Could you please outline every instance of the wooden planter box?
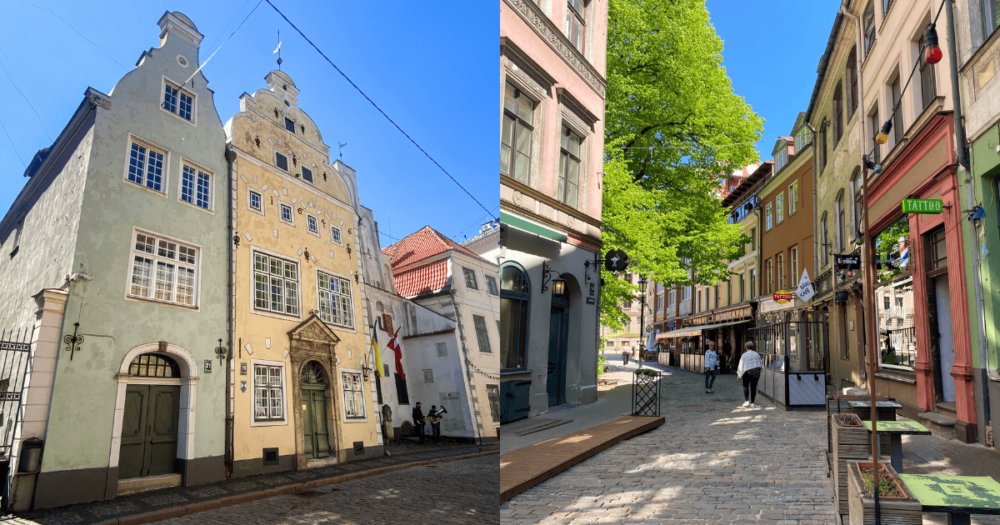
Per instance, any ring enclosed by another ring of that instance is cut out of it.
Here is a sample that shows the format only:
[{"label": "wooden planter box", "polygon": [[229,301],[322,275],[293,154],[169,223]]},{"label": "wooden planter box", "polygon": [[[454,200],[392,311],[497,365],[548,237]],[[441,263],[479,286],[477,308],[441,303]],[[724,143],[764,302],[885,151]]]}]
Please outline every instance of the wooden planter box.
[{"label": "wooden planter box", "polygon": [[[858,396],[838,395],[831,395],[827,397],[826,407],[829,414],[844,413],[852,413],[857,415],[863,420],[870,420],[870,408],[854,408],[849,405],[847,401],[869,401],[871,396],[865,395]],[[882,408],[878,410],[879,421],[892,420],[896,420],[896,409],[890,408]],[[828,438],[828,453],[833,454],[833,446],[831,419],[827,418],[828,430],[827,434]],[[882,452],[885,457],[891,452],[891,447],[887,442],[882,445]],[[878,396],[877,400],[886,400],[893,401],[893,398],[889,398],[884,396]]]},{"label": "wooden planter box", "polygon": [[[922,525],[922,506],[898,479],[895,472],[889,464],[881,463],[882,469],[880,476],[888,472],[896,481],[899,488],[907,496],[903,498],[880,497],[880,516],[882,525]],[[863,483],[858,465],[871,466],[871,461],[864,462],[850,461],[848,465],[849,519],[850,525],[874,525],[875,521],[874,504],[874,495]]]},{"label": "wooden planter box", "polygon": [[828,423],[832,429],[831,437],[834,444],[832,465],[836,504],[839,514],[844,515],[849,513],[848,498],[848,481],[847,470],[849,461],[870,461],[870,435],[866,428],[860,424],[860,418],[852,414],[856,418],[857,426],[846,426],[836,421],[837,414],[829,414]]}]

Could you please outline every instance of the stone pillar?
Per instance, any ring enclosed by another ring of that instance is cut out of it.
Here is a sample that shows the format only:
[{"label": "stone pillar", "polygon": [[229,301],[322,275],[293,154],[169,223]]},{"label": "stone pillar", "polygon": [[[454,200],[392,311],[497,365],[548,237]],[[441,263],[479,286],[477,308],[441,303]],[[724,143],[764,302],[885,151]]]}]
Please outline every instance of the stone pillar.
[{"label": "stone pillar", "polygon": [[24,382],[24,390],[20,411],[21,422],[20,427],[15,429],[15,436],[10,467],[12,475],[11,497],[9,505],[11,510],[27,510],[31,507],[37,472],[18,472],[18,461],[20,454],[20,445],[23,440],[31,438],[45,439],[49,410],[63,323],[63,319],[69,291],[47,288],[33,296],[38,305],[31,345],[31,355]]}]

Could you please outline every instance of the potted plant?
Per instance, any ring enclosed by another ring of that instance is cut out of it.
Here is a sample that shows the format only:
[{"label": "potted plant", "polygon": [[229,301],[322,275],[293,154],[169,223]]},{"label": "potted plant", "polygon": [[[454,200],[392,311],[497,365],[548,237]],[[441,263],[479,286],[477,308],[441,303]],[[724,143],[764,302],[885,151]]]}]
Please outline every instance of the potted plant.
[{"label": "potted plant", "polygon": [[[891,523],[895,525],[922,525],[922,506],[899,480],[895,471],[887,463],[879,463],[879,501],[881,523]],[[853,461],[848,463],[849,483],[849,525],[862,525],[874,523],[874,515],[873,463],[869,461]]]},{"label": "potted plant", "polygon": [[848,461],[869,460],[870,435],[857,414],[845,412],[843,413],[834,413],[829,415],[833,448],[832,466],[835,490],[835,498],[839,514],[848,514],[848,496],[847,465]]}]

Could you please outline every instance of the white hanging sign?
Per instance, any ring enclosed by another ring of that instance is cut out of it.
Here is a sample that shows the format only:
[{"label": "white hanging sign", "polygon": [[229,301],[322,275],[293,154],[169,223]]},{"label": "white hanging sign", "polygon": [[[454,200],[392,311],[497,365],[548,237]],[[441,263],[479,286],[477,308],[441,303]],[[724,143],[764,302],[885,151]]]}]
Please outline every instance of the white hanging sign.
[{"label": "white hanging sign", "polygon": [[807,302],[816,294],[808,275],[807,270],[804,270],[796,292],[798,296],[802,301]]}]

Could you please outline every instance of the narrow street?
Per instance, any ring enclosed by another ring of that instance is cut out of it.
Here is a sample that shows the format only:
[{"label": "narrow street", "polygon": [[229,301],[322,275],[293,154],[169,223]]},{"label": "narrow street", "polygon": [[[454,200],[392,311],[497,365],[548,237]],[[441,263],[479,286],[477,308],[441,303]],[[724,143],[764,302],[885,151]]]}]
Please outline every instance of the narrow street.
[{"label": "narrow street", "polygon": [[782,411],[758,396],[758,409],[742,408],[742,388],[733,374],[718,377],[712,394],[705,393],[703,376],[669,368],[663,376],[661,413],[667,424],[617,445],[522,494],[500,508],[504,523],[542,524],[650,522],[703,524],[728,523],[836,524],[830,481],[826,476],[824,412],[815,411]]},{"label": "narrow street", "polygon": [[194,514],[161,522],[165,524],[244,524],[248,525],[340,523],[345,524],[416,523],[451,524],[496,524],[498,520],[496,498],[499,488],[499,463],[496,455],[479,458],[414,468],[318,488],[295,494],[272,497],[238,505]]}]

